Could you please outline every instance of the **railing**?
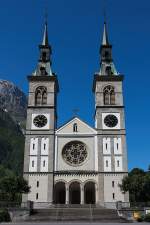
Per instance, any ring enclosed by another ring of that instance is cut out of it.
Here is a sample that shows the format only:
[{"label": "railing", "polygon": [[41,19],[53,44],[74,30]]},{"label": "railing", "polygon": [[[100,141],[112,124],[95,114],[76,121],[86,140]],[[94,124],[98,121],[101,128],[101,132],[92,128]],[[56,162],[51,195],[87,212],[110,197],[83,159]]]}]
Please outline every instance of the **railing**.
[{"label": "railing", "polygon": [[0,201],[0,208],[16,209],[24,210],[25,209],[31,211],[33,208],[33,202],[29,201],[25,202],[14,202]]},{"label": "railing", "polygon": [[54,204],[51,202],[34,202],[30,201],[24,202],[14,202],[0,201],[0,208],[4,208],[21,209],[27,209],[32,210],[33,208],[38,209],[59,208],[98,208],[117,209],[119,210],[124,209],[134,209],[150,207],[150,202],[120,202],[122,201],[114,202],[107,202],[95,204]]}]

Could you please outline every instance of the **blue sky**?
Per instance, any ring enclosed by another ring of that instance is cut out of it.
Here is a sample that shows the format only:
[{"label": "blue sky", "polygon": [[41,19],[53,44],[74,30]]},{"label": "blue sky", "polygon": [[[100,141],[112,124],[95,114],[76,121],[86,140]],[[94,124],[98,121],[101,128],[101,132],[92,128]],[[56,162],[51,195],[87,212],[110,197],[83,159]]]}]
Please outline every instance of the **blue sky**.
[{"label": "blue sky", "polygon": [[[52,46],[53,51],[52,60],[52,71],[57,73],[60,87],[60,92],[58,98],[58,125],[62,124],[73,116],[73,109],[78,107],[80,117],[91,125],[94,126],[94,97],[92,93],[93,74],[99,70],[99,50],[102,34],[104,18],[103,14],[104,0],[20,0],[6,0],[1,2],[0,13],[0,78],[12,81],[20,87],[23,91],[27,93],[28,87],[26,76],[32,73],[35,68],[38,58],[38,44],[40,44],[42,39],[45,6],[47,3],[49,34],[49,40]],[[129,169],[136,167],[141,167],[146,169],[150,163],[150,134],[149,130],[150,124],[150,94],[149,90],[150,76],[150,12],[150,0],[126,0],[122,1],[118,0],[106,0],[107,6],[107,18],[109,38],[113,46],[113,57],[118,71],[125,75],[124,88],[124,92],[126,116],[127,142],[128,146]]]}]

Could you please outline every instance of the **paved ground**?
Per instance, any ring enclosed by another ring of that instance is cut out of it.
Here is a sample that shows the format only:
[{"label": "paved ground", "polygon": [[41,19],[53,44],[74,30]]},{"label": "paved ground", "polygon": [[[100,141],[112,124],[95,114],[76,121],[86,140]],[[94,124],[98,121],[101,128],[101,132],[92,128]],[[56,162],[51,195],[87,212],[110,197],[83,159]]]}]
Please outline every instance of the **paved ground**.
[{"label": "paved ground", "polygon": [[[92,225],[90,224],[99,225],[120,225],[118,224],[123,225],[127,225],[127,224],[131,225],[135,224],[133,225],[139,225],[139,223],[82,223],[84,222],[80,223],[74,223],[66,222],[68,223],[64,222],[61,222],[63,223],[59,222],[55,223],[56,222],[52,223],[54,222],[48,223],[42,223],[44,222],[38,223],[39,222],[35,223],[29,223],[31,222],[27,223],[23,223],[17,222],[19,223],[1,223],[1,225],[5,225],[10,224],[8,225],[12,224],[10,225],[17,225],[15,224],[20,225],[54,225],[52,224],[57,225],[63,225],[61,224],[66,225],[64,224],[69,225]],[[146,225],[149,223],[142,223],[142,225]]]}]

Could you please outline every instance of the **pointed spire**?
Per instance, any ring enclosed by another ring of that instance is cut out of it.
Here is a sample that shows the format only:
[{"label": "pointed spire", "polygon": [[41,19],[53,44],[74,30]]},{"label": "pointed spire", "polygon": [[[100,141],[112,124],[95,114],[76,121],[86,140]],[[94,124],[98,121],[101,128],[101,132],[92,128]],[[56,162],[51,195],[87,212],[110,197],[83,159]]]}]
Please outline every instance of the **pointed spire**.
[{"label": "pointed spire", "polygon": [[44,46],[48,46],[49,45],[48,40],[48,33],[47,20],[45,23],[44,32],[42,45]]},{"label": "pointed spire", "polygon": [[106,22],[104,22],[104,27],[103,34],[102,45],[106,45],[104,46],[109,45],[108,35],[107,31]]}]

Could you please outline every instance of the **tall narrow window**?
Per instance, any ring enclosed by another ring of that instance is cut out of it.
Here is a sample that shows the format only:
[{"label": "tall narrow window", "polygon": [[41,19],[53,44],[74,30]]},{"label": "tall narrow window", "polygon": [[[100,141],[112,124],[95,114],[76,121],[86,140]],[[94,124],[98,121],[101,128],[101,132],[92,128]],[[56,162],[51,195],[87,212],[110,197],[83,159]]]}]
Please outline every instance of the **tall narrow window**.
[{"label": "tall narrow window", "polygon": [[42,97],[42,103],[43,105],[47,104],[47,95],[46,91],[44,91]]},{"label": "tall narrow window", "polygon": [[104,94],[104,105],[109,105],[109,93],[106,91]]},{"label": "tall narrow window", "polygon": [[112,181],[112,187],[114,187],[114,181]]},{"label": "tall narrow window", "polygon": [[78,132],[78,130],[77,123],[74,123],[73,126],[73,132]]},{"label": "tall narrow window", "polygon": [[44,142],[44,151],[46,148],[46,144]]},{"label": "tall narrow window", "polygon": [[106,167],[108,167],[108,160],[106,160]]},{"label": "tall narrow window", "polygon": [[108,144],[106,142],[106,149],[107,151]]},{"label": "tall narrow window", "polygon": [[38,200],[38,193],[36,193],[36,200]]},{"label": "tall narrow window", "polygon": [[114,87],[110,85],[109,85],[105,87],[103,91],[104,105],[114,105],[115,103],[115,94]]},{"label": "tall narrow window", "polygon": [[34,167],[34,161],[32,161],[32,167]]},{"label": "tall narrow window", "polygon": [[46,59],[46,52],[42,52],[42,59],[45,63]]},{"label": "tall narrow window", "polygon": [[45,159],[43,162],[43,167],[45,167]]},{"label": "tall narrow window", "polygon": [[115,93],[113,89],[110,94],[110,103],[111,105],[115,105]]},{"label": "tall narrow window", "polygon": [[121,166],[120,165],[120,163],[118,159],[117,161],[117,167]]},{"label": "tall narrow window", "polygon": [[118,142],[117,145],[117,151],[119,147],[119,146]]},{"label": "tall narrow window", "polygon": [[37,187],[39,187],[39,181],[37,181]]},{"label": "tall narrow window", "polygon": [[35,148],[35,144],[33,142],[33,151]]},{"label": "tall narrow window", "polygon": [[112,194],[113,200],[115,199],[115,193]]}]

